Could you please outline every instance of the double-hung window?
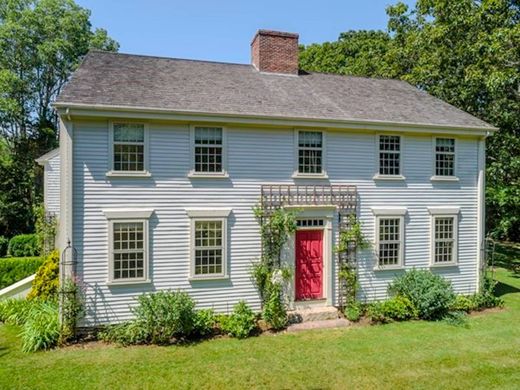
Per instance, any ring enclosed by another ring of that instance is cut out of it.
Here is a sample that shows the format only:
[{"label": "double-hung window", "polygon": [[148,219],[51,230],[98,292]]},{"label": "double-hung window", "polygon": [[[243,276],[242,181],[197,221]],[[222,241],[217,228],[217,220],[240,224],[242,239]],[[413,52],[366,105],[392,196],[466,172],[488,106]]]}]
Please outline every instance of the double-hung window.
[{"label": "double-hung window", "polygon": [[452,265],[457,264],[457,256],[458,216],[459,208],[438,208],[433,207],[429,208],[431,215],[431,262],[433,266]]},{"label": "double-hung window", "polygon": [[324,175],[323,158],[323,133],[318,131],[298,131],[298,174],[320,175]]},{"label": "double-hung window", "polygon": [[435,176],[442,177],[453,177],[456,175],[455,170],[455,139],[451,138],[435,138]]},{"label": "double-hung window", "polygon": [[193,131],[194,133],[194,167],[193,172],[201,174],[213,174],[222,173],[225,171],[224,162],[224,138],[223,129],[219,127],[195,127]]},{"label": "double-hung window", "polygon": [[113,123],[111,132],[112,162],[112,172],[118,172],[135,173],[147,171],[146,140],[145,124],[131,123]]},{"label": "double-hung window", "polygon": [[226,209],[196,210],[188,210],[188,214],[191,219],[191,258],[190,275],[192,279],[215,279],[227,277],[227,220],[230,210]]},{"label": "double-hung window", "polygon": [[401,175],[401,137],[394,135],[381,135],[378,137],[379,147],[379,175],[386,176],[397,176]]},{"label": "double-hung window", "polygon": [[109,270],[108,281],[115,284],[120,283],[142,282],[148,280],[148,220],[152,212],[151,210],[105,210],[109,225]]},{"label": "double-hung window", "polygon": [[375,251],[377,262],[376,269],[395,268],[399,268],[403,266],[404,262],[404,216],[406,212],[406,208],[397,208],[391,209],[383,208],[381,209],[377,208],[373,210],[376,216],[375,240],[376,239]]}]

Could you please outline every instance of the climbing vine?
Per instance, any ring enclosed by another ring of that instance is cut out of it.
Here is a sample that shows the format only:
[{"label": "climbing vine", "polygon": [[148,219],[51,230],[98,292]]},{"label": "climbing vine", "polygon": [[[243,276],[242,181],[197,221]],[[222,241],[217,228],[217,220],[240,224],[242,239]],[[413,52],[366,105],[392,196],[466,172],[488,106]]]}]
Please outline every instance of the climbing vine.
[{"label": "climbing vine", "polygon": [[339,242],[336,248],[337,253],[346,255],[347,260],[340,263],[338,275],[339,280],[344,299],[344,306],[348,308],[348,307],[356,304],[356,293],[359,287],[359,285],[355,261],[348,257],[349,252],[355,252],[359,250],[370,248],[370,244],[363,234],[360,221],[356,217],[355,215],[350,215],[347,226],[348,228],[340,232],[339,238]]},{"label": "climbing vine", "polygon": [[292,233],[296,231],[296,211],[291,211],[280,208],[268,213],[260,207],[255,207],[253,211],[260,225],[260,230],[262,249],[262,256],[259,262],[255,262],[252,267],[252,278],[258,289],[262,303],[264,319],[275,329],[281,329],[286,325],[287,321],[286,307],[284,301],[284,286],[291,276],[291,272],[287,267],[283,267],[281,263],[282,249]]}]

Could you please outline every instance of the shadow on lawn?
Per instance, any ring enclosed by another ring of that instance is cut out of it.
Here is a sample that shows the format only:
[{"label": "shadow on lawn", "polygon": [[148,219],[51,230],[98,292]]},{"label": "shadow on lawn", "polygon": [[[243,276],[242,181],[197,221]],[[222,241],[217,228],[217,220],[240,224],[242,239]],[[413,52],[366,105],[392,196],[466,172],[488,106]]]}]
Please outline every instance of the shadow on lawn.
[{"label": "shadow on lawn", "polygon": [[513,277],[520,277],[520,244],[508,243],[496,243],[493,261],[493,265],[496,267],[501,267],[509,270],[513,272]]},{"label": "shadow on lawn", "polygon": [[496,286],[495,287],[495,295],[499,297],[500,297],[506,294],[513,294],[520,293],[520,289],[511,285],[503,283],[504,282],[498,282]]}]

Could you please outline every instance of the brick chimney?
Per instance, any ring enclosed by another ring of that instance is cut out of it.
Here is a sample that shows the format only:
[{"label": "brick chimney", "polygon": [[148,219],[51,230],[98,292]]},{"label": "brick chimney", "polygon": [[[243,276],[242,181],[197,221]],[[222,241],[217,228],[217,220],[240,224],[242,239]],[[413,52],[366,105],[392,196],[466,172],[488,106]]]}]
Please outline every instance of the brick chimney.
[{"label": "brick chimney", "polygon": [[258,71],[298,75],[298,34],[293,33],[265,30],[258,30],[251,44],[251,55],[252,63]]}]

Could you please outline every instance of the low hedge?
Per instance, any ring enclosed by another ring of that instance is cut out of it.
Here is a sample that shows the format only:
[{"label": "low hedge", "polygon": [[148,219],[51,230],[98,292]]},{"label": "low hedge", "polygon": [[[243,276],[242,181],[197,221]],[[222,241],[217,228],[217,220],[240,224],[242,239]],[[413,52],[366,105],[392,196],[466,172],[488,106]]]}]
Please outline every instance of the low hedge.
[{"label": "low hedge", "polygon": [[23,258],[10,258],[0,259],[0,289],[4,288],[25,278],[36,272],[43,262],[43,259],[38,257],[27,257]]},{"label": "low hedge", "polygon": [[10,239],[8,246],[8,256],[19,257],[38,256],[40,253],[40,245],[39,240],[37,234],[24,234],[18,235]]}]

